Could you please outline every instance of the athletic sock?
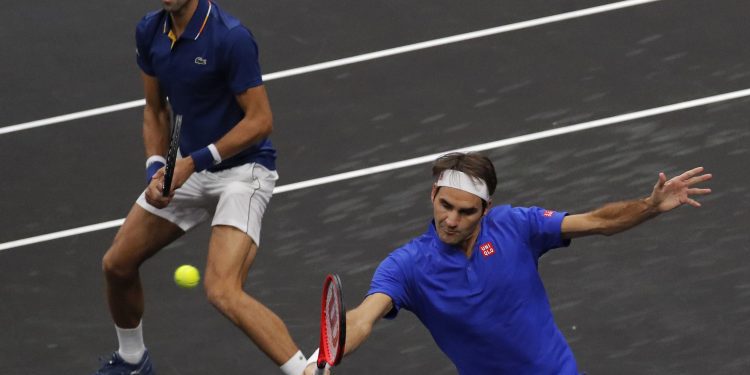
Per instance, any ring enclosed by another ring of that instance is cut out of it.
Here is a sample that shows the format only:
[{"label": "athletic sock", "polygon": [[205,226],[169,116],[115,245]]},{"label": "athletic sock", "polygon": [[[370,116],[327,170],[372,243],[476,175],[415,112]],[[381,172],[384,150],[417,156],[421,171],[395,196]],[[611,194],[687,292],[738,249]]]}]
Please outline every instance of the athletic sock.
[{"label": "athletic sock", "polygon": [[133,364],[137,364],[141,359],[146,350],[143,339],[142,326],[142,322],[139,322],[137,327],[129,329],[116,327],[119,345],[118,354],[124,361]]},{"label": "athletic sock", "polygon": [[301,351],[296,352],[287,362],[280,366],[280,370],[286,375],[298,375],[302,374],[305,369],[307,365],[307,360]]}]

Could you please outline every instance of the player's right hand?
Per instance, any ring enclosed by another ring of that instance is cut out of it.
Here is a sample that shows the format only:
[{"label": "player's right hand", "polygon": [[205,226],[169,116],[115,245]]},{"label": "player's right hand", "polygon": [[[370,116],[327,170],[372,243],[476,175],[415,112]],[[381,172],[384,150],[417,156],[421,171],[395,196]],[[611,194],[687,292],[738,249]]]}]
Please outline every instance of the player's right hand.
[{"label": "player's right hand", "polygon": [[[303,375],[314,375],[317,369],[317,367],[315,363],[310,363],[305,369],[303,373]],[[324,371],[324,375],[329,375],[331,374],[330,369],[326,368]]]},{"label": "player's right hand", "polygon": [[165,168],[162,168],[153,175],[151,180],[145,191],[145,198],[148,203],[153,206],[160,209],[166,207],[170,203],[172,198],[174,195],[174,191],[170,191],[170,195],[167,197],[162,196],[162,188],[164,181]]}]

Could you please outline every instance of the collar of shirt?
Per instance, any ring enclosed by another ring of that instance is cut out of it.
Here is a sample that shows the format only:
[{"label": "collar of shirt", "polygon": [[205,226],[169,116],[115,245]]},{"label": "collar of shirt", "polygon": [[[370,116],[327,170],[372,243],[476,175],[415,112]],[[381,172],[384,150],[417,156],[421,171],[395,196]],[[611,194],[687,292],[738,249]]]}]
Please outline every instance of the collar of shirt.
[{"label": "collar of shirt", "polygon": [[[437,232],[435,221],[433,219],[430,223],[427,233],[432,238],[432,246],[449,257],[459,257],[463,259],[467,259],[464,252],[463,248],[457,245],[447,244],[441,240]],[[472,255],[469,259],[473,259],[477,247],[484,232],[484,225],[486,217],[483,217],[480,222],[480,232],[478,235],[472,250]]]},{"label": "collar of shirt", "polygon": [[[212,2],[209,0],[199,0],[196,10],[189,22],[183,33],[181,34],[180,39],[188,39],[197,40],[205,29],[208,20],[213,6]],[[164,12],[165,14],[162,32],[168,36],[172,42],[172,48],[176,42],[177,39],[172,29],[172,20],[168,12]]]}]

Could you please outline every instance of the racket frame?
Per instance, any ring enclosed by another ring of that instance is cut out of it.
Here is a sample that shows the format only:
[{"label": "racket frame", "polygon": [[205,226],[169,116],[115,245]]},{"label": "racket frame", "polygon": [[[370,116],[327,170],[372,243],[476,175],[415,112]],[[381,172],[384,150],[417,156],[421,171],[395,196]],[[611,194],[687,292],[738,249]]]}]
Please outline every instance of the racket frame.
[{"label": "racket frame", "polygon": [[169,116],[173,123],[171,129],[170,144],[166,160],[167,162],[165,167],[164,182],[162,188],[162,196],[167,197],[170,193],[171,187],[179,146],[180,133],[182,124],[182,116],[181,114]]},{"label": "racket frame", "polygon": [[[328,274],[324,282],[321,303],[320,342],[316,374],[322,374],[326,364],[333,366],[337,365],[341,362],[345,348],[346,334],[346,323],[345,308],[340,278],[337,274]],[[338,330],[338,337],[335,336],[335,332],[330,332]]]}]

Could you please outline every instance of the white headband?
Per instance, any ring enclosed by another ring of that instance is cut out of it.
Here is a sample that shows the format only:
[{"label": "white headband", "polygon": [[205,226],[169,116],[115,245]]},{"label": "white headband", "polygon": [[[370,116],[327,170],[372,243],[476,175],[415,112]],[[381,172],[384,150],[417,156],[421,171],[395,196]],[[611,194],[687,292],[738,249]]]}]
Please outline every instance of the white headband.
[{"label": "white headband", "polygon": [[487,186],[484,180],[480,178],[473,177],[463,172],[451,169],[445,169],[440,175],[435,185],[438,186],[445,186],[461,190],[475,195],[489,203],[490,199]]}]

